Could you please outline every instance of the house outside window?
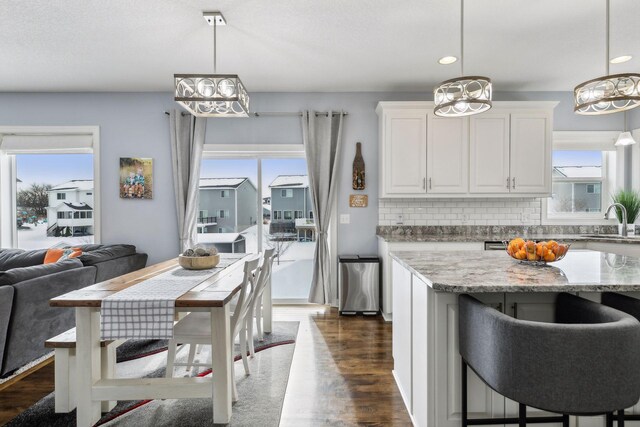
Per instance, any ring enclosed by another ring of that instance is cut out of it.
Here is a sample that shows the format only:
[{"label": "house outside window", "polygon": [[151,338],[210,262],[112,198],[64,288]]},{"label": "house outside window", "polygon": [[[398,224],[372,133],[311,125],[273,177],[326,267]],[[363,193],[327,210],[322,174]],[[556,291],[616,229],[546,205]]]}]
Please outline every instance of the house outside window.
[{"label": "house outside window", "polygon": [[282,189],[281,192],[281,197],[284,198],[292,198],[293,196],[293,189]]},{"label": "house outside window", "polygon": [[66,198],[66,193],[57,193],[57,200],[65,200]]},{"label": "house outside window", "polygon": [[295,219],[299,219],[304,217],[303,211],[299,210],[296,210],[295,213]]},{"label": "house outside window", "polygon": [[284,219],[287,220],[292,220],[293,218],[293,212],[288,210],[286,211],[284,211]]},{"label": "house outside window", "polygon": [[230,191],[228,190],[221,190],[220,193],[221,198],[226,198],[230,197]]},{"label": "house outside window", "polygon": [[313,219],[314,218],[313,216],[313,212],[311,209],[309,212],[309,219]]},{"label": "house outside window", "polygon": [[282,218],[282,211],[273,211],[273,219],[276,220],[281,220]]},{"label": "house outside window", "polygon": [[219,218],[224,219],[229,217],[229,211],[227,210],[220,210],[218,213]]}]

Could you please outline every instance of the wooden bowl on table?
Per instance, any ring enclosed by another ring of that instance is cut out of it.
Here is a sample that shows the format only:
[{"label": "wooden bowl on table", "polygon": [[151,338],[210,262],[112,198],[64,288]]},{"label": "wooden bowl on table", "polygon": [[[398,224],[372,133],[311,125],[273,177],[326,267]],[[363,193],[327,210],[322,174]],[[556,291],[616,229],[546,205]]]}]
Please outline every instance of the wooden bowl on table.
[{"label": "wooden bowl on table", "polygon": [[179,263],[182,268],[189,270],[201,270],[210,269],[216,267],[220,261],[220,257],[219,253],[214,255],[204,256],[190,256],[178,255]]}]

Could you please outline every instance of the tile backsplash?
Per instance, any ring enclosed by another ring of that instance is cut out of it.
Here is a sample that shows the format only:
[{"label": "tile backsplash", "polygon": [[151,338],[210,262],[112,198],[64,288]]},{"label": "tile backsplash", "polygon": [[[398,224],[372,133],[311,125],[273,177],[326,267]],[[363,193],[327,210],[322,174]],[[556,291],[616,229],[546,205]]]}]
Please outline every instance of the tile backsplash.
[{"label": "tile backsplash", "polygon": [[458,199],[379,199],[378,224],[382,226],[403,225],[414,226],[435,225],[541,225],[541,199],[537,198],[472,199],[460,198]]}]

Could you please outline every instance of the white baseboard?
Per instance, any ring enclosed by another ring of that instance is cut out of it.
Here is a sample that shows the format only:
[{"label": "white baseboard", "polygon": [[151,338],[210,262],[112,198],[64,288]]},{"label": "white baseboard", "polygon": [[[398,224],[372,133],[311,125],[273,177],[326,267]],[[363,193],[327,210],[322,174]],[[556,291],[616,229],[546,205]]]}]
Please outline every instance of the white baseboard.
[{"label": "white baseboard", "polygon": [[393,315],[390,313],[381,312],[383,319],[387,322],[392,322]]}]

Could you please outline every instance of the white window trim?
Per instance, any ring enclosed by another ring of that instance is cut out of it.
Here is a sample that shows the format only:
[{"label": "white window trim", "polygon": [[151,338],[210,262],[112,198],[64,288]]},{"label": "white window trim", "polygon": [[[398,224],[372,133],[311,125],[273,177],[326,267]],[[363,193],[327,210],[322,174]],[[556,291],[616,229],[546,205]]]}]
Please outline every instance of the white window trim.
[{"label": "white window trim", "polygon": [[[575,151],[591,150],[596,151],[603,151],[603,162],[602,177],[598,180],[603,183],[601,190],[602,209],[604,210],[610,203],[610,195],[615,191],[614,184],[624,179],[624,148],[614,146],[615,141],[620,133],[615,131],[554,131],[553,136],[553,143],[552,150]],[[541,225],[560,225],[564,224],[581,225],[616,225],[618,221],[614,218],[607,220],[603,218],[603,212],[575,213],[558,214],[548,215],[548,198],[541,198]],[[608,156],[609,152],[616,152],[615,158],[616,166],[614,169],[612,156]],[[599,179],[590,179],[578,180],[570,179],[571,182],[587,181],[592,182]]]},{"label": "white window trim", "polygon": [[[16,171],[15,154],[93,154],[94,189],[93,193],[94,207],[94,243],[100,243],[102,230],[101,226],[100,145],[100,131],[99,126],[0,126],[0,207],[0,247],[14,247],[17,242],[16,215],[16,189],[14,184],[16,180]],[[23,149],[2,149],[2,140],[4,136],[29,136],[32,135],[40,135],[51,136],[51,145],[41,146],[30,146]],[[57,142],[64,138],[84,137],[82,136],[90,136],[91,142],[90,146],[83,143],[77,148],[58,146]]]}]

